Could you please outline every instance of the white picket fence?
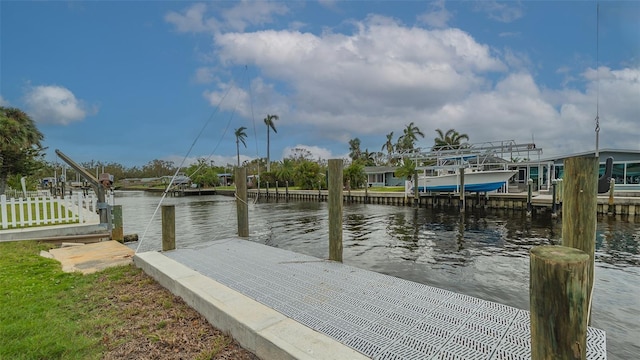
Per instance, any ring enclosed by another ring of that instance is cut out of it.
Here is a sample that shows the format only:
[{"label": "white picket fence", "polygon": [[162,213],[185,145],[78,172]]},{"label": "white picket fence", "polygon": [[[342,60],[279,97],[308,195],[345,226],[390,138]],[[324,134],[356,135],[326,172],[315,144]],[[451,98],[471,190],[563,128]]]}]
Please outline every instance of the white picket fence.
[{"label": "white picket fence", "polygon": [[[99,216],[97,212],[97,197],[93,194],[85,195],[78,193],[63,198],[57,197],[39,197],[13,198],[7,199],[7,195],[0,195],[0,230],[7,229],[12,229],[36,226],[76,223],[99,223]],[[108,194],[106,201],[109,205],[114,203],[113,194]]]}]

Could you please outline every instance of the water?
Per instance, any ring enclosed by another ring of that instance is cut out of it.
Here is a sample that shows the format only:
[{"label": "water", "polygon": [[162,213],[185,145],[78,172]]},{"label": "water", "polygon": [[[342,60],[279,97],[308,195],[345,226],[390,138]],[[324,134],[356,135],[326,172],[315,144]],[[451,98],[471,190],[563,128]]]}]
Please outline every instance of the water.
[{"label": "water", "polygon": [[[397,206],[350,204],[343,208],[343,259],[346,264],[418,282],[522,309],[529,310],[529,250],[533,245],[560,244],[561,220],[552,220],[548,214],[529,219],[520,211],[481,210],[469,211],[463,216],[456,210],[447,211]],[[593,303],[592,326],[607,331],[608,360],[640,358],[640,224],[617,218],[601,217],[597,226],[595,284]],[[325,202],[263,202],[249,205],[250,240],[320,258],[328,258],[328,210]],[[165,198],[163,205],[176,205],[176,243],[179,248],[208,241],[236,236],[237,229],[235,201],[230,196]],[[147,231],[138,251],[157,250],[161,247],[161,211],[149,222],[161,198],[157,195],[140,192],[117,192],[116,203],[122,205],[125,234],[137,233],[141,237]]]}]

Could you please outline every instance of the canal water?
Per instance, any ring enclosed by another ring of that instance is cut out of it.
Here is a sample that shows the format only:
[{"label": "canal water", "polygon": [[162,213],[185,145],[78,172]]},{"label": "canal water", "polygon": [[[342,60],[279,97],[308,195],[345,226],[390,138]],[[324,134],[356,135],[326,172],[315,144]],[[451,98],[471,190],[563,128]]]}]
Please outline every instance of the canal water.
[{"label": "canal water", "polygon": [[[532,246],[560,243],[562,223],[560,219],[552,219],[548,213],[526,218],[524,211],[502,210],[474,210],[462,215],[455,209],[449,210],[366,204],[345,204],[343,211],[343,262],[349,265],[528,310],[529,306],[529,251]],[[597,226],[595,284],[593,303],[592,326],[606,331],[608,359],[640,359],[640,222],[618,217],[605,217],[600,218]],[[272,246],[320,258],[328,258],[328,210],[326,202],[268,201],[253,202],[250,198],[249,211],[250,240]],[[220,196],[164,198],[163,205],[176,205],[176,243],[178,247],[186,247],[213,240],[235,237],[237,233],[235,198]],[[124,234],[137,233],[141,240],[131,246],[141,251],[161,249],[161,210],[152,218],[161,199],[159,195],[142,192],[116,192],[115,203],[123,205]]]}]

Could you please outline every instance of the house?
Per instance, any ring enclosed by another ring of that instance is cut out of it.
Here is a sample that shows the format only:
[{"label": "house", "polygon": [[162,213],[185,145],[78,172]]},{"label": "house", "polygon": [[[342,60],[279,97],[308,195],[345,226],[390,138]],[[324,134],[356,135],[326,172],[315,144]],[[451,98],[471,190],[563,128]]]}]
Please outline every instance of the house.
[{"label": "house", "polygon": [[403,186],[406,179],[405,177],[395,177],[395,172],[397,169],[397,167],[389,166],[369,166],[364,168],[364,171],[367,176],[367,182],[369,187],[376,186],[374,187],[395,186]]}]

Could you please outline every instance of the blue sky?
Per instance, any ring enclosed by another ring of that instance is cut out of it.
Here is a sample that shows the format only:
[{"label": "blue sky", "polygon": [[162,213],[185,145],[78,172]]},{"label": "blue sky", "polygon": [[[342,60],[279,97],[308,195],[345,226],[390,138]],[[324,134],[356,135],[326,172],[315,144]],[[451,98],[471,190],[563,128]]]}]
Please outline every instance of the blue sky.
[{"label": "blue sky", "polygon": [[533,141],[544,150],[543,157],[595,149],[595,114],[600,118],[600,148],[640,149],[640,1],[600,1],[599,23],[594,1],[436,1],[321,1],[281,2],[223,1],[203,2],[141,1],[44,2],[0,1],[0,105],[22,108],[34,119],[45,136],[49,161],[57,161],[53,150],[58,148],[78,162],[99,161],[139,167],[155,159],[172,160],[178,165],[191,149],[186,162],[205,157],[219,165],[234,164],[236,152],[234,129],[247,126],[247,148],[241,147],[241,160],[266,156],[266,127],[262,119],[268,114],[278,114],[277,134],[271,133],[271,160],[280,160],[296,148],[306,148],[316,157],[326,159],[347,156],[349,139],[360,138],[362,150],[379,151],[392,130],[395,139],[411,121],[427,135],[417,146],[432,147],[436,129],[453,129],[469,135],[472,143],[511,140],[524,144]]}]

